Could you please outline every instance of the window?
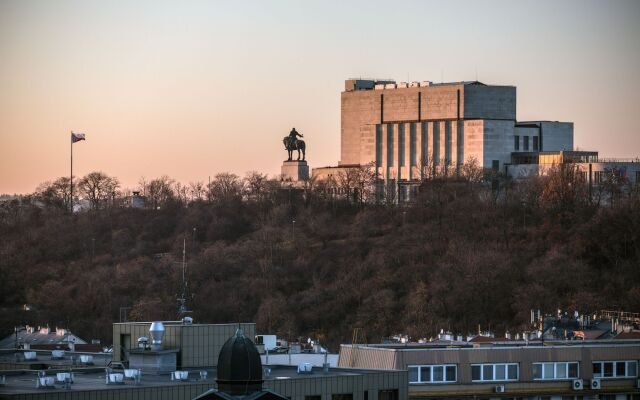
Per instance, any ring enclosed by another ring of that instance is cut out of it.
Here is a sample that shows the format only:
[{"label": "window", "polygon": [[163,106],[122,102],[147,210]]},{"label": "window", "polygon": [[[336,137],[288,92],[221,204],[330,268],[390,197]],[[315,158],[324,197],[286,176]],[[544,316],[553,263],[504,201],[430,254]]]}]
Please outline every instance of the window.
[{"label": "window", "polygon": [[400,123],[399,125],[398,123],[398,166],[405,166],[405,125],[404,123]]},{"label": "window", "polygon": [[383,147],[382,132],[382,127],[379,123],[377,126],[376,124],[375,136],[376,144],[375,142],[376,150],[376,166],[381,168],[382,164]]},{"label": "window", "polygon": [[416,123],[411,123],[410,126],[410,160],[410,166],[416,166],[417,164],[417,144],[416,127]]},{"label": "window", "polygon": [[303,398],[306,400],[321,400],[321,395],[308,395]]},{"label": "window", "polygon": [[499,381],[518,380],[518,364],[477,364],[471,366],[472,370],[472,381]]},{"label": "window", "polygon": [[409,383],[444,383],[455,382],[457,378],[457,365],[420,365],[418,366],[408,366],[409,374]]},{"label": "window", "polygon": [[533,376],[534,380],[563,380],[574,379],[578,377],[578,362],[559,362],[555,363],[533,363]]},{"label": "window", "polygon": [[378,400],[398,400],[399,398],[399,394],[398,389],[392,389],[388,390],[379,390],[378,395]]},{"label": "window", "polygon": [[517,151],[520,149],[520,137],[517,135],[515,135],[514,138],[514,150]]},{"label": "window", "polygon": [[637,377],[637,361],[606,361],[602,362],[593,362],[593,376],[596,378],[633,378]]},{"label": "window", "polygon": [[346,393],[342,394],[332,394],[332,400],[353,400],[353,394],[351,393]]},{"label": "window", "polygon": [[393,124],[387,124],[387,166],[389,167],[393,167],[394,165],[394,147],[393,128]]},{"label": "window", "polygon": [[534,136],[532,137],[533,151],[539,151],[539,138],[538,136]]},{"label": "window", "polygon": [[529,151],[529,136],[523,136],[523,150],[525,151]]},{"label": "window", "polygon": [[494,172],[498,172],[499,170],[499,160],[492,160],[492,169]]}]

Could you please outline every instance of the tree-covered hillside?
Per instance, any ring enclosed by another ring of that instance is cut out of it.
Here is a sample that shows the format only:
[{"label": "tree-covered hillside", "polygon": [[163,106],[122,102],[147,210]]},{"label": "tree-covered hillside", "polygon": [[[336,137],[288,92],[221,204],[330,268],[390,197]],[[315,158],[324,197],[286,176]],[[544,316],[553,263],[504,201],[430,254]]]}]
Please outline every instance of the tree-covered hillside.
[{"label": "tree-covered hillside", "polygon": [[518,331],[528,325],[530,309],[595,311],[604,308],[640,311],[640,197],[637,192],[608,192],[606,204],[588,197],[587,188],[575,172],[558,169],[547,176],[518,184],[506,180],[493,185],[480,180],[435,178],[425,181],[414,204],[403,206],[373,204],[353,195],[349,201],[332,196],[325,186],[316,183],[304,193],[280,189],[279,184],[255,173],[244,179],[221,173],[208,188],[177,185],[165,177],[142,184],[149,209],[129,209],[110,192],[90,198],[92,210],[69,215],[67,195],[46,183],[30,198],[2,203],[0,214],[1,333],[10,334],[14,326],[27,323],[66,327],[86,339],[99,338],[108,343],[111,339],[111,324],[118,321],[123,306],[132,320],[175,319],[181,287],[182,248],[186,242],[189,286],[188,305],[196,322],[256,321],[260,332],[289,337],[314,336],[335,350],[338,343],[350,341],[353,328],[361,327],[369,343],[395,333],[408,333],[414,338],[430,337],[442,328],[461,333],[485,329]]}]

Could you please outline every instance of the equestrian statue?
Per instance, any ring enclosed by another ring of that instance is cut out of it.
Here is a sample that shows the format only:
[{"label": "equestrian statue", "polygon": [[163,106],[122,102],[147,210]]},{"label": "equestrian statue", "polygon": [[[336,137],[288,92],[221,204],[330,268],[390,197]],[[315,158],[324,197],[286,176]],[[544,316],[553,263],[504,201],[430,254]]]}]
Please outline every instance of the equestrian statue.
[{"label": "equestrian statue", "polygon": [[303,135],[298,133],[294,127],[289,134],[289,135],[284,137],[283,142],[285,148],[288,152],[288,161],[292,161],[292,154],[294,150],[298,150],[298,156],[297,160],[300,161],[300,154],[302,151],[302,161],[306,160],[305,159],[305,152],[306,146],[304,141],[296,138],[299,137],[303,137]]}]

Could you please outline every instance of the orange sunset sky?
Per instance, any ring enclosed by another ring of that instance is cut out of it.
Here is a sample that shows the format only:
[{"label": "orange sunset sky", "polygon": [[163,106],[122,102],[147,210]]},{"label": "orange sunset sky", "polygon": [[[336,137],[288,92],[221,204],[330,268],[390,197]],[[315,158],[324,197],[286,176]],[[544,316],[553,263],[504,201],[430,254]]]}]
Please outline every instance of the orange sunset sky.
[{"label": "orange sunset sky", "polygon": [[244,173],[253,169],[275,176],[286,154],[280,141],[294,125],[306,138],[310,167],[335,165],[339,159],[340,95],[346,77],[369,77],[441,81],[478,80],[487,83],[517,85],[517,119],[549,119],[575,122],[575,145],[582,150],[598,150],[601,156],[640,157],[640,138],[637,117],[640,113],[640,1],[310,1],[67,1],[0,0],[0,193],[30,193],[41,182],[69,174],[70,130],[86,133],[87,140],[74,145],[74,175],[79,176],[98,170],[119,178],[123,188],[134,188],[141,176],[151,179],[166,174],[180,182],[203,181],[219,172]]}]

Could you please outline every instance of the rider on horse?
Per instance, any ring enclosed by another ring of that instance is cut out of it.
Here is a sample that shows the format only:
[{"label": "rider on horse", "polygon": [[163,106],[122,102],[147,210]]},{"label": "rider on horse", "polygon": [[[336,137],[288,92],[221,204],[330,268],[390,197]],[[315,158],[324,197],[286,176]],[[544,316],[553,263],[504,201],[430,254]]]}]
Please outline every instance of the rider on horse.
[{"label": "rider on horse", "polygon": [[294,127],[289,134],[289,149],[292,149],[294,146],[297,140],[297,137],[303,137],[303,135],[298,133]]}]

